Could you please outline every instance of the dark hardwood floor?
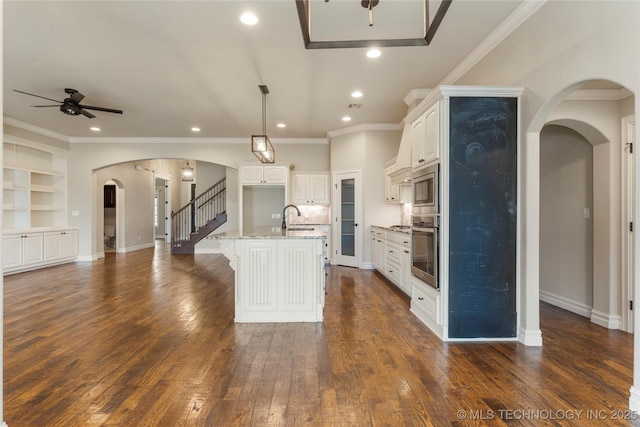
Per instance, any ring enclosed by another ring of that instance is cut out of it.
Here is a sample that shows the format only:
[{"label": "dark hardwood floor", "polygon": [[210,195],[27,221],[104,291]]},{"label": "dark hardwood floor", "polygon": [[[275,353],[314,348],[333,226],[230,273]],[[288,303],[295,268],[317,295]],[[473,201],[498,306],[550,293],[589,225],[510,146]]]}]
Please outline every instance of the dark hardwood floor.
[{"label": "dark hardwood floor", "polygon": [[109,254],[98,262],[66,265],[4,277],[4,415],[9,427],[109,425],[118,426],[342,426],[588,425],[633,425],[624,420],[632,378],[632,335],[595,326],[586,319],[542,303],[543,348],[526,347],[518,343],[443,344],[409,312],[409,300],[377,273],[342,267],[329,268],[324,322],[319,324],[234,324],[233,273],[223,255],[171,256],[167,245],[126,254]]}]

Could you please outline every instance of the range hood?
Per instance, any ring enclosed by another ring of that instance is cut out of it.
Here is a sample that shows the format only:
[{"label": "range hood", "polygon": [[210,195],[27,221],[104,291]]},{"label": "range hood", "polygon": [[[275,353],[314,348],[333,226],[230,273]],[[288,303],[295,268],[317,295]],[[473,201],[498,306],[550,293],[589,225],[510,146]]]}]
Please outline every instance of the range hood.
[{"label": "range hood", "polygon": [[412,150],[412,127],[410,123],[405,123],[395,164],[390,168],[391,172],[388,173],[391,184],[398,185],[408,185],[411,183],[412,175],[412,166],[411,162]]}]

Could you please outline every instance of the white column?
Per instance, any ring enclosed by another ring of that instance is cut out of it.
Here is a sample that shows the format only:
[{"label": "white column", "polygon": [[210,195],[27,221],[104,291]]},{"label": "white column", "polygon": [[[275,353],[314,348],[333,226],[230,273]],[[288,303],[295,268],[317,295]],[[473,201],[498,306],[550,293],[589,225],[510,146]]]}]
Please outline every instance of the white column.
[{"label": "white column", "polygon": [[[0,369],[0,420],[2,420],[2,425],[6,427],[7,425],[4,421],[4,414],[3,410],[4,406],[3,389],[4,380],[3,377],[3,369]],[[3,318],[4,313],[3,288],[4,286],[3,281],[2,268],[0,264],[0,319]],[[0,1],[0,52],[3,57],[3,11],[4,1]],[[3,66],[0,62],[0,117],[3,117]],[[3,341],[4,335],[3,326],[3,322],[0,322],[0,364],[3,368]],[[3,154],[0,152],[0,164],[4,164]],[[2,210],[0,210],[0,224],[3,224]],[[0,197],[0,207],[3,202],[1,194]],[[2,245],[0,244],[0,260],[2,256],[1,249]],[[0,235],[0,243],[2,239]]]},{"label": "white column", "polygon": [[521,263],[520,282],[520,325],[518,333],[518,340],[527,346],[542,346],[539,311],[539,255],[540,215],[539,211],[540,203],[540,137],[539,132],[525,134],[525,143],[521,150],[524,154],[523,170],[521,175],[522,181],[520,186],[522,207],[521,218],[522,222],[521,249],[520,259]]},{"label": "white column", "polygon": [[[634,340],[633,363],[633,383],[630,390],[629,407],[632,411],[640,412],[640,317],[637,309],[633,311],[634,323]],[[636,169],[634,180],[634,218],[633,222],[640,225],[640,174],[637,167],[640,159],[639,150],[634,150]],[[634,297],[637,301],[637,296],[640,295],[640,238],[634,238],[634,276],[633,280],[634,292]],[[640,98],[636,93],[635,100],[635,112],[640,111]],[[635,141],[640,141],[639,131],[639,127],[635,126]]]}]

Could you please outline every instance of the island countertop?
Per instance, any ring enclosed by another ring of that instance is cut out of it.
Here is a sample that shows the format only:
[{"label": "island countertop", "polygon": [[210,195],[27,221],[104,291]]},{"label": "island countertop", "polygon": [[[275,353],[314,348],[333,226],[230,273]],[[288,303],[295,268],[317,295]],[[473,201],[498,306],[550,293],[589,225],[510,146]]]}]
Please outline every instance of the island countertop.
[{"label": "island countertop", "polygon": [[255,239],[325,239],[327,238],[326,234],[318,230],[309,230],[309,226],[305,227],[301,226],[292,226],[286,230],[282,230],[278,227],[257,227],[249,229],[237,230],[213,234],[214,238],[222,240]]}]

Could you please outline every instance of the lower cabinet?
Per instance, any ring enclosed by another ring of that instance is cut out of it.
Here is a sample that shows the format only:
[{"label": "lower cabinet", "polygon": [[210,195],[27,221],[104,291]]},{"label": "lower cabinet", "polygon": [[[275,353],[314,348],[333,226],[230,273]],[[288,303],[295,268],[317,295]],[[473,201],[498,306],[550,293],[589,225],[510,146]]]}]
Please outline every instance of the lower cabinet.
[{"label": "lower cabinet", "polygon": [[373,266],[389,280],[409,296],[412,292],[411,275],[410,235],[406,233],[392,231],[379,227],[372,227],[371,236],[372,239],[371,244],[372,262]]},{"label": "lower cabinet", "polygon": [[21,232],[8,232],[3,235],[3,243],[2,262],[4,274],[15,273],[75,260],[78,254],[78,231],[74,229]]}]

